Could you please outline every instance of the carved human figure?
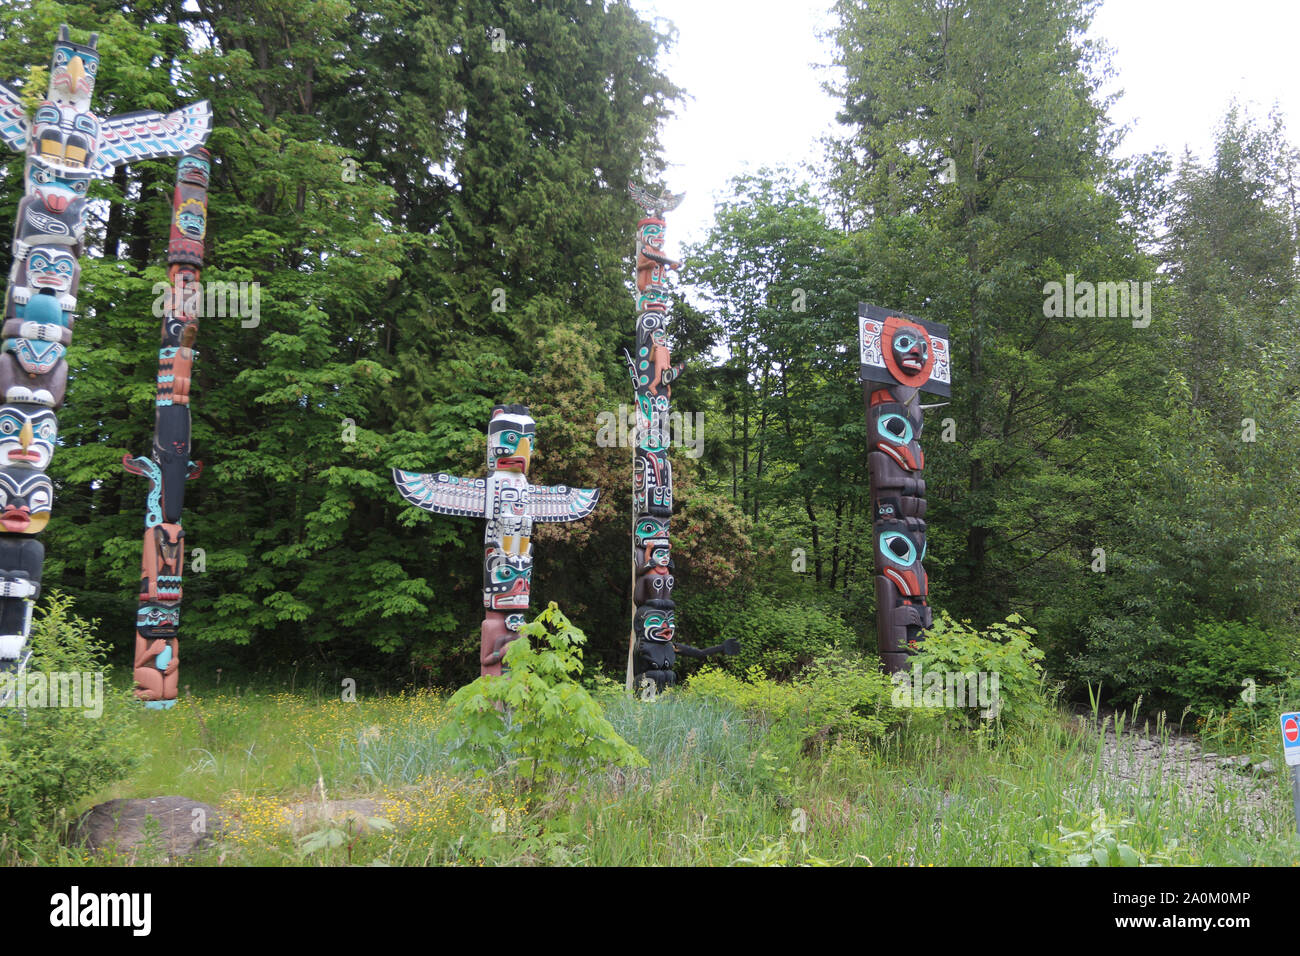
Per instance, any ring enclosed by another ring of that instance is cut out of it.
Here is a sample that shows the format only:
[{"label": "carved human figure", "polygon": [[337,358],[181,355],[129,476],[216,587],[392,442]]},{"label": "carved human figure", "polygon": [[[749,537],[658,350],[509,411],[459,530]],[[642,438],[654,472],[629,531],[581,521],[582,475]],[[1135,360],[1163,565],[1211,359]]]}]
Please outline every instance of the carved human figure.
[{"label": "carved human figure", "polygon": [[594,489],[572,489],[565,486],[539,486],[529,483],[527,474],[536,445],[536,425],[525,405],[496,405],[487,426],[487,479],[466,479],[443,473],[424,474],[393,469],[394,480],[402,497],[423,510],[442,514],[479,517],[485,520],[483,601],[485,614],[480,633],[480,675],[500,675],[506,650],[524,624],[531,593],[533,522],[568,522],[583,519],[594,510],[600,493]]}]

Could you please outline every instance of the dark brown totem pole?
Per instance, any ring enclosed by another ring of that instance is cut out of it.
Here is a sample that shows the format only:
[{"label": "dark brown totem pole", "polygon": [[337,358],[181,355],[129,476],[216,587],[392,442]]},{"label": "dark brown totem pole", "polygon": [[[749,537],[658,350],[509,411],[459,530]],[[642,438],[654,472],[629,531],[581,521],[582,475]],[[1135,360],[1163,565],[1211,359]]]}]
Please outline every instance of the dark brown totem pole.
[{"label": "dark brown totem pole", "polygon": [[928,579],[922,563],[926,553],[924,457],[920,444],[923,408],[918,398],[923,391],[946,397],[951,395],[951,365],[947,327],[898,312],[859,303],[860,360],[859,379],[863,384],[869,439],[868,461],[871,487],[878,649],[886,673],[905,669],[909,645],[914,645],[933,620],[928,601]]},{"label": "dark brown totem pole", "polygon": [[552,523],[577,521],[591,515],[599,496],[599,490],[530,485],[527,474],[536,443],[536,425],[525,405],[497,405],[487,426],[487,479],[462,478],[444,473],[421,474],[393,468],[393,476],[400,495],[412,504],[429,512],[486,519],[483,600],[486,611],[481,630],[480,675],[500,675],[507,645],[517,637],[530,602],[532,561],[532,527],[534,522]]},{"label": "dark brown totem pole", "polygon": [[55,43],[47,95],[30,118],[17,91],[0,82],[0,138],[11,150],[27,153],[23,175],[24,195],[18,206],[12,269],[4,302],[3,345],[0,355],[0,669],[22,670],[31,655],[27,645],[33,603],[39,592],[45,550],[36,536],[48,523],[53,501],[53,487],[45,472],[56,446],[57,410],[63,405],[69,375],[65,355],[74,324],[85,229],[86,194],[91,179],[111,176],[115,167],[137,160],[177,156],[204,143],[211,128],[211,110],[205,101],[166,115],[148,110],[101,119],[89,110],[100,61],[94,33],[86,45],[72,42],[64,25]]},{"label": "dark brown totem pole", "polygon": [[719,653],[734,654],[740,649],[734,639],[706,650],[676,643],[675,604],[673,600],[674,570],[669,537],[669,524],[673,508],[673,474],[668,452],[671,443],[670,410],[671,382],[679,377],[684,366],[672,364],[667,332],[671,299],[667,290],[667,274],[682,265],[665,254],[666,224],[663,214],[676,208],[685,195],[659,197],[632,183],[628,187],[634,201],[648,214],[638,222],[635,263],[637,316],[635,357],[626,356],[634,387],[636,405],[633,470],[633,623],[630,637],[627,683],[628,691],[652,681],[656,692],[674,684],[676,655],[699,658]]},{"label": "dark brown totem pole", "polygon": [[207,150],[197,146],[179,160],[168,249],[168,287],[164,297],[155,404],[155,433],[151,457],[123,457],[126,471],[149,479],[134,657],[135,694],[151,708],[164,709],[175,704],[179,680],[178,636],[184,560],[184,535],[181,519],[186,482],[200,474],[202,463],[191,461],[190,386],[197,333],[207,215],[207,191],[211,162]]}]

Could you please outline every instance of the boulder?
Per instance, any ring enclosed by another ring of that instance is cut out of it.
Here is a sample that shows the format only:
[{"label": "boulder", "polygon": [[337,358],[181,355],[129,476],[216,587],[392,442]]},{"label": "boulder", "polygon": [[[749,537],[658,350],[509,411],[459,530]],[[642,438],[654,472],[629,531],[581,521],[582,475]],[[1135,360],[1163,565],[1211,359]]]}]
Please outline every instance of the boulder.
[{"label": "boulder", "polygon": [[80,818],[73,828],[72,843],[96,850],[113,847],[120,852],[132,852],[151,846],[166,851],[169,858],[183,857],[192,853],[219,831],[221,824],[220,811],[213,806],[180,796],[163,796],[143,799],[116,799],[94,806]]}]

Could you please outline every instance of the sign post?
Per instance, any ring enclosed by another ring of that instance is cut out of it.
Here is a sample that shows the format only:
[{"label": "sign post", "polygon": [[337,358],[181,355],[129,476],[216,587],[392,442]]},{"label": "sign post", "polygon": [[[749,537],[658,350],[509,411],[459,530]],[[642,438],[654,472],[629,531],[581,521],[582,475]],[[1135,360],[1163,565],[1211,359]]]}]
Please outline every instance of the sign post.
[{"label": "sign post", "polygon": [[1300,711],[1281,715],[1281,723],[1285,760],[1291,771],[1293,787],[1294,807],[1298,832],[1300,832]]}]

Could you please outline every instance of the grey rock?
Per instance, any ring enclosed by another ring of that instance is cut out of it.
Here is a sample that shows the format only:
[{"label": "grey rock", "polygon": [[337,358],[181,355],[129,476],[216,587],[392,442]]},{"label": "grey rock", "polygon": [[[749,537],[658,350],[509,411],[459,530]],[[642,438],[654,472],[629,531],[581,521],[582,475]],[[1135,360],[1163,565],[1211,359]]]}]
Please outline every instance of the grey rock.
[{"label": "grey rock", "polygon": [[220,811],[216,807],[181,796],[163,796],[143,799],[115,799],[91,808],[74,825],[71,837],[72,844],[98,850],[113,847],[122,852],[135,852],[153,847],[166,852],[173,859],[191,854],[220,830],[222,823]]}]

